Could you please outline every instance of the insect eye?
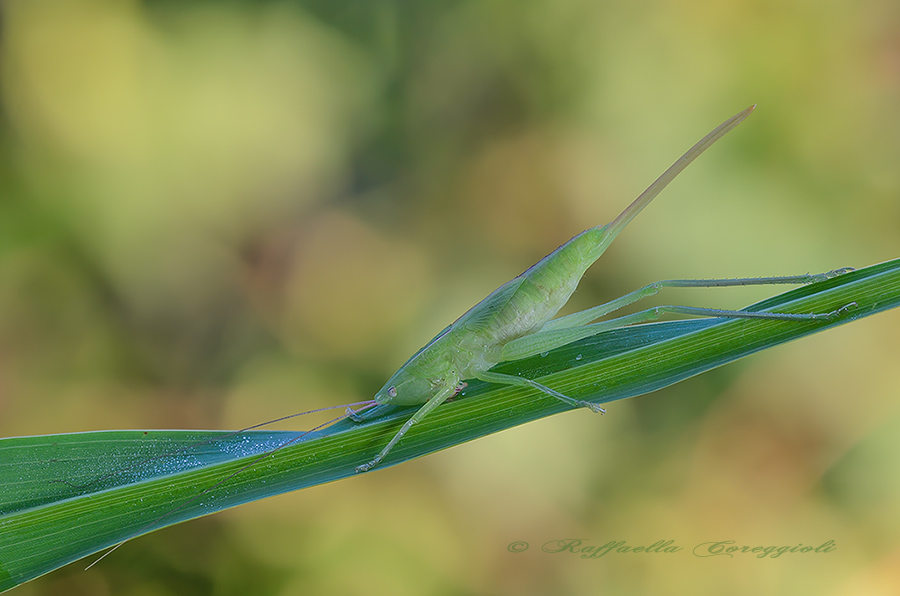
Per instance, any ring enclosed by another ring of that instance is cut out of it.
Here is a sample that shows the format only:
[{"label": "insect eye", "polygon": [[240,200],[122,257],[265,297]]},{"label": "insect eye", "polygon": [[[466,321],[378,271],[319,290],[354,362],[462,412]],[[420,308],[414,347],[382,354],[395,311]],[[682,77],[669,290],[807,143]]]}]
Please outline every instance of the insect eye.
[{"label": "insect eye", "polygon": [[398,396],[397,395],[397,391],[395,386],[391,386],[388,390],[387,392],[389,396],[393,398]]}]

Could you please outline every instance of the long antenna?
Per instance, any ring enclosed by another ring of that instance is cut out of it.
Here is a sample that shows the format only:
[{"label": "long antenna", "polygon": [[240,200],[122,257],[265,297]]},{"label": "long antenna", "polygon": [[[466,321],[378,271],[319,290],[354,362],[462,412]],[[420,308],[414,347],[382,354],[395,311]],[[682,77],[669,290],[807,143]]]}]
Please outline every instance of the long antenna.
[{"label": "long antenna", "polygon": [[[236,471],[200,492],[196,495],[170,510],[141,528],[127,538],[114,545],[102,555],[88,565],[84,570],[87,571],[127,542],[143,533],[162,521],[195,502],[210,492],[256,464],[264,459],[273,455],[278,451],[298,441],[309,434],[327,427],[350,416],[377,405],[374,399],[342,405],[325,407],[283,417],[248,427],[240,431],[236,431],[228,436],[303,415],[339,408],[347,408],[347,412],[340,416],[304,432],[274,448],[256,456],[248,463]],[[354,411],[351,406],[364,406]]]}]

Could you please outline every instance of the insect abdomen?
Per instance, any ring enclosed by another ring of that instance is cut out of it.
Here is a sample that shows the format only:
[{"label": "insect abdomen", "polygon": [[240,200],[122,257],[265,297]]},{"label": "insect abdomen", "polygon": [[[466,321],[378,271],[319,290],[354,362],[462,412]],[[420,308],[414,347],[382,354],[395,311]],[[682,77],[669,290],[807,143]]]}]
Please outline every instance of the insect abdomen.
[{"label": "insect abdomen", "polygon": [[564,306],[574,291],[587,268],[598,258],[597,247],[603,240],[603,233],[595,227],[572,238],[519,276],[519,286],[503,306],[498,309],[492,327],[502,343],[522,336],[539,329]]}]

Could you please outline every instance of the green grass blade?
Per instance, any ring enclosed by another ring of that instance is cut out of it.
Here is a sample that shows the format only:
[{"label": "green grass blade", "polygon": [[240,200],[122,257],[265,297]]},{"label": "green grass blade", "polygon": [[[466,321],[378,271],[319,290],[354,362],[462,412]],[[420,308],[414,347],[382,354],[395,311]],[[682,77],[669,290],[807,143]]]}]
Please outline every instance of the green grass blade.
[{"label": "green grass blade", "polygon": [[[382,415],[362,425],[345,421],[317,433],[194,431],[114,431],[0,439],[0,590],[5,590],[126,539],[185,520],[272,495],[355,475],[354,467],[373,458],[414,410],[384,407]],[[497,371],[536,379],[571,396],[603,403],[647,393],[766,348],[900,305],[900,263],[898,259],[793,290],[753,305],[752,310],[773,309],[783,312],[829,312],[854,301],[858,306],[832,321],[799,323],[761,320],[709,319],[655,323],[610,331],[539,356],[497,367]],[[391,453],[382,468],[568,409],[565,405],[536,391],[474,382],[458,400],[443,405],[411,430]],[[257,461],[261,455],[293,438],[294,443]]]}]

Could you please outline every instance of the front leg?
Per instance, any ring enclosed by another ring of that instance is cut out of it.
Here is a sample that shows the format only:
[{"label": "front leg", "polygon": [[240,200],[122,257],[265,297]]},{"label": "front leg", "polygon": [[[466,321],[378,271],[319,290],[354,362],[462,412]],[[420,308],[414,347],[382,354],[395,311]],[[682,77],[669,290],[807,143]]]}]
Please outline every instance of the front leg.
[{"label": "front leg", "polygon": [[361,465],[356,468],[357,473],[369,471],[376,466],[381,463],[384,458],[410,429],[411,427],[422,419],[430,412],[449,398],[458,393],[462,388],[458,385],[449,388],[440,392],[430,399],[416,411],[375,458],[369,462]]}]

